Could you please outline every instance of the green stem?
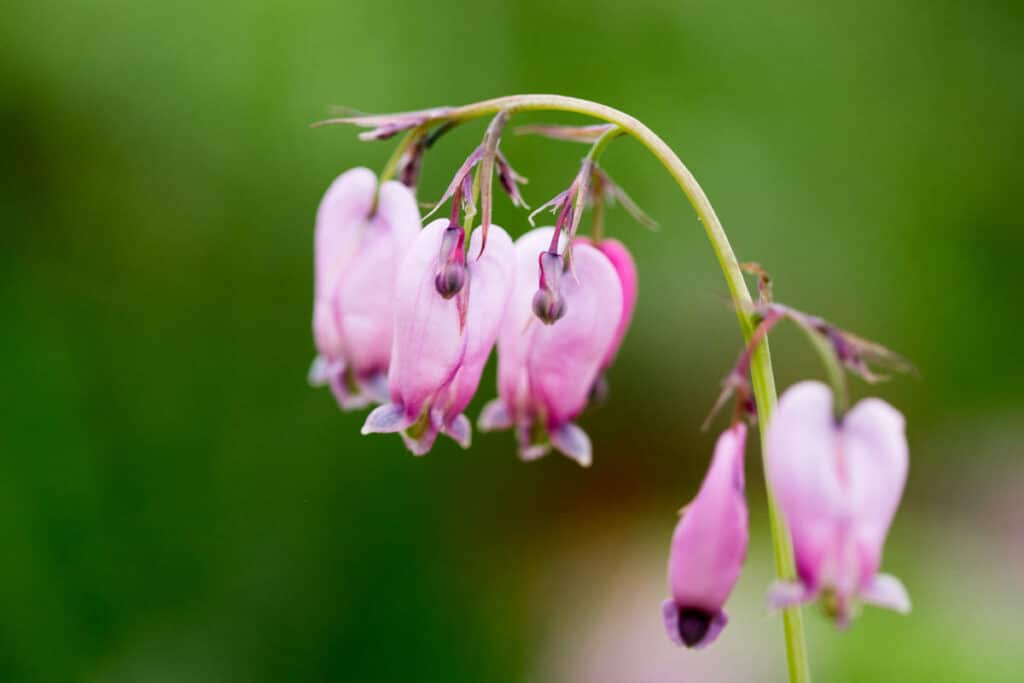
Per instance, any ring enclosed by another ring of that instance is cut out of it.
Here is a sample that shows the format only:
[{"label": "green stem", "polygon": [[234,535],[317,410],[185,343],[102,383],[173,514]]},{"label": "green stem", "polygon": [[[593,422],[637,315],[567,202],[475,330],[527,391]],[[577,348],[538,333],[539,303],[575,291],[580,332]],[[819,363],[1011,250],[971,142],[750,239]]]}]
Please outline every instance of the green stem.
[{"label": "green stem", "polygon": [[379,176],[378,184],[381,184],[393,178],[398,169],[398,166],[407,150],[416,142],[418,137],[425,133],[425,127],[417,127],[406,133],[389,158]]},{"label": "green stem", "polygon": [[799,326],[805,333],[821,359],[825,367],[827,379],[833,390],[833,407],[836,418],[841,418],[847,411],[849,407],[849,397],[845,373],[833,347],[821,333],[800,323]]},{"label": "green stem", "polygon": [[[507,110],[510,114],[527,111],[554,110],[581,114],[615,124],[642,144],[658,159],[684,192],[703,226],[726,280],[744,338],[749,341],[756,325],[750,314],[753,303],[738,262],[719,219],[703,190],[689,170],[675,153],[662,139],[636,118],[608,106],[581,99],[557,95],[513,95],[459,107],[448,112],[445,118],[458,121],[471,119]],[[760,433],[763,451],[768,427],[776,402],[776,392],[768,345],[766,339],[755,351],[751,360],[751,378],[758,408]],[[806,642],[799,607],[783,610],[784,629],[790,683],[807,683],[811,680],[808,663]],[[776,574],[781,580],[793,580],[797,577],[790,537],[770,489],[767,493],[770,527],[773,542]]]}]

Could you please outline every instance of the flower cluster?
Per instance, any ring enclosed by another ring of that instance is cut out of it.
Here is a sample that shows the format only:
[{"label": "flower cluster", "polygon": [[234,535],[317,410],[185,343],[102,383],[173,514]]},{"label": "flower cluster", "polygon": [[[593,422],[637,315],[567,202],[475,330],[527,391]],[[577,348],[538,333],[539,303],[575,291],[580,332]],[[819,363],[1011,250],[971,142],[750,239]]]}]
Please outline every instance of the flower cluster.
[{"label": "flower cluster", "polygon": [[[315,267],[314,335],[319,352],[310,375],[314,383],[330,383],[343,409],[381,403],[367,418],[362,433],[399,433],[411,453],[423,456],[441,433],[467,448],[473,429],[464,411],[476,392],[491,349],[497,344],[499,398],[485,406],[478,425],[484,431],[516,428],[521,458],[532,461],[554,448],[584,466],[591,464],[591,443],[585,432],[573,422],[586,408],[594,387],[599,385],[623,341],[635,307],[638,281],[635,263],[623,243],[610,239],[573,241],[561,227],[534,228],[514,242],[502,227],[492,224],[468,234],[458,222],[458,208],[472,191],[464,179],[483,156],[478,149],[460,170],[444,198],[453,200],[453,217],[434,220],[421,230],[412,190],[392,181],[381,185],[378,197],[375,177],[366,168],[349,171],[331,185],[318,213]],[[496,164],[499,178],[518,178],[503,159]]]},{"label": "flower cluster", "polygon": [[[389,169],[403,180],[381,182],[367,169],[349,170],[331,184],[316,217],[313,331],[318,354],[309,375],[312,383],[329,385],[343,410],[378,404],[367,417],[361,433],[398,433],[413,455],[427,454],[441,433],[468,449],[473,431],[466,413],[492,349],[497,346],[497,397],[484,406],[476,426],[483,431],[514,429],[521,459],[534,460],[554,449],[586,467],[592,460],[592,442],[575,421],[606,389],[605,375],[623,343],[637,303],[637,266],[623,242],[603,237],[603,201],[617,201],[642,223],[654,225],[596,163],[597,155],[624,130],[612,124],[585,127],[533,126],[524,131],[593,145],[569,186],[534,212],[550,209],[557,215],[554,226],[530,229],[516,239],[491,220],[493,176],[517,206],[526,207],[518,186],[527,181],[513,170],[498,146],[510,112],[499,108],[482,141],[462,164],[428,217],[450,199],[452,213],[423,227],[413,190],[425,152],[439,136],[466,119],[468,109],[441,108],[393,115],[352,117],[340,121],[368,127],[367,139],[380,139],[408,131]],[[879,571],[886,537],[900,501],[909,467],[903,415],[882,400],[869,397],[848,410],[844,369],[872,383],[880,378],[868,363],[904,370],[910,365],[894,354],[816,317],[772,301],[770,278],[760,265],[743,265],[759,277],[760,302],[739,307],[755,331],[725,382],[712,416],[733,397],[736,405],[730,425],[719,437],[706,475],[693,501],[682,510],[671,541],[668,566],[669,598],[662,604],[663,622],[672,642],[699,649],[713,642],[728,622],[724,608],[744,564],[749,536],[743,472],[748,419],[768,421],[763,454],[768,483],[791,534],[797,572],[769,588],[769,605],[780,610],[815,600],[844,629],[863,602],[907,613],[911,605],[901,581]],[[788,388],[771,416],[772,393],[755,397],[750,377],[752,361],[770,329],[788,319],[805,331],[826,364],[831,385],[805,381]],[[592,236],[577,235],[586,206],[594,206]],[[482,222],[472,231],[479,197]]]}]

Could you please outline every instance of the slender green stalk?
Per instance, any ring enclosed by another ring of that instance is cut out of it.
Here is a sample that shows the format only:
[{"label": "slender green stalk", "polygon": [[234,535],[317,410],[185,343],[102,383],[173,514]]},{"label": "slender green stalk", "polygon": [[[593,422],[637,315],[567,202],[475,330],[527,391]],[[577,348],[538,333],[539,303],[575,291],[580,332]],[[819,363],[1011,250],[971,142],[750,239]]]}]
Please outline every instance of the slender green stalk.
[{"label": "slender green stalk", "polygon": [[833,401],[834,413],[837,418],[841,418],[847,411],[849,407],[849,394],[844,370],[831,344],[816,331],[809,328],[804,325],[798,325],[805,333],[821,359],[825,368],[827,379],[833,390]]},{"label": "slender green stalk", "polygon": [[402,158],[409,149],[416,141],[418,137],[424,133],[423,127],[417,127],[406,133],[389,158],[379,176],[379,183],[382,184],[386,181],[392,179],[397,171]]},{"label": "slender green stalk", "polygon": [[[615,124],[622,130],[613,129],[616,135],[623,131],[640,142],[658,159],[684,192],[703,226],[727,283],[744,339],[749,341],[757,325],[751,316],[753,303],[741,269],[720,221],[702,188],[678,156],[662,139],[636,118],[608,106],[582,99],[551,94],[528,94],[502,97],[445,110],[435,119],[456,123],[505,111],[509,115],[519,112],[548,110],[577,113]],[[754,351],[751,359],[750,372],[758,412],[762,451],[777,398],[768,344],[765,339]],[[782,611],[790,683],[807,683],[811,680],[807,656],[807,649],[800,609],[795,607]],[[776,574],[781,580],[794,580],[796,576],[795,563],[789,534],[769,488],[767,495],[770,526],[774,552]],[[383,176],[388,178],[400,158],[401,151],[397,151]],[[609,134],[601,138],[595,146],[597,154],[614,138]],[[399,147],[404,151],[410,142],[408,136]]]},{"label": "slender green stalk", "polygon": [[[703,226],[726,280],[744,339],[749,340],[756,326],[749,313],[753,303],[741,269],[720,221],[702,188],[682,161],[664,141],[639,120],[616,109],[586,100],[556,95],[513,95],[459,107],[447,113],[446,119],[467,120],[507,110],[510,114],[524,111],[553,110],[577,113],[613,123],[642,144],[658,159],[684,192]],[[768,345],[766,339],[754,352],[751,362],[751,377],[758,410],[762,451],[776,401],[776,391]],[[784,610],[783,617],[790,683],[807,683],[811,680],[807,655],[807,649],[800,610],[794,607]],[[789,534],[770,490],[767,494],[770,524],[777,576],[784,580],[796,579],[795,563]]]}]

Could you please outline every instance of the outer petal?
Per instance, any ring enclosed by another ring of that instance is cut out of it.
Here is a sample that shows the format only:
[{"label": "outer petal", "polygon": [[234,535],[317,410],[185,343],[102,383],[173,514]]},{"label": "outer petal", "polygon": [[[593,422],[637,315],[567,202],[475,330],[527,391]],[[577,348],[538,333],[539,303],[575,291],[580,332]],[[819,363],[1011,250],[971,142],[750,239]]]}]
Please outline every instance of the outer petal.
[{"label": "outer petal", "polygon": [[498,387],[499,395],[506,408],[514,418],[519,419],[528,408],[530,391],[527,373],[527,359],[533,336],[542,324],[533,316],[531,302],[538,285],[538,272],[537,257],[540,252],[548,248],[554,229],[550,227],[532,230],[515,241],[516,268],[515,283],[498,335]]},{"label": "outer petal", "polygon": [[878,569],[886,536],[902,495],[908,471],[908,449],[904,429],[905,422],[901,413],[884,401],[872,398],[861,401],[844,417],[841,429],[841,454],[840,473],[844,480],[848,501],[854,520],[852,532],[859,562],[859,583],[862,587],[871,581]]},{"label": "outer petal", "polygon": [[335,296],[342,276],[354,256],[371,210],[376,190],[376,176],[367,168],[355,168],[339,176],[327,190],[318,208],[314,241],[314,304],[313,327],[315,341],[321,354],[334,358],[342,354],[342,334],[340,323],[335,316]]},{"label": "outer petal", "polygon": [[669,564],[669,584],[673,599],[680,608],[696,608],[712,616],[720,612],[737,580],[746,555],[748,536],[748,514],[744,496],[743,463],[746,428],[744,424],[738,424],[720,435],[709,470],[695,499],[684,511],[673,535]]},{"label": "outer petal", "polygon": [[461,366],[452,385],[450,402],[445,410],[445,422],[449,423],[464,410],[477,390],[484,367],[496,340],[514,284],[516,272],[516,261],[514,247],[511,239],[501,227],[492,224],[489,229],[487,248],[479,257],[483,233],[479,229],[473,233],[467,258],[468,270],[468,302],[465,327],[466,347]]},{"label": "outer petal", "polygon": [[344,340],[345,354],[356,376],[364,379],[375,372],[385,372],[388,366],[392,343],[396,276],[400,260],[419,232],[419,218],[414,196],[408,188],[396,182],[387,182],[381,188],[377,210],[360,236],[358,248],[342,276],[336,296],[336,312]]},{"label": "outer petal", "polygon": [[[631,322],[637,301],[638,289],[638,278],[636,264],[630,253],[623,243],[614,239],[604,239],[594,246],[609,259],[618,276],[622,291],[622,310],[612,345],[607,354],[602,364],[603,369],[609,367],[614,360],[620,348]],[[588,244],[593,244],[591,240],[583,238],[577,238]]]},{"label": "outer petal", "polygon": [[[548,429],[552,429],[572,420],[581,413],[613,340],[622,310],[622,293],[617,274],[606,257],[590,245],[574,245],[573,256],[576,277],[562,278],[561,287],[567,308],[564,316],[551,325],[535,324],[527,359],[527,369],[532,396],[545,408]],[[534,279],[539,275],[539,267],[535,266]]]},{"label": "outer petal", "polygon": [[787,521],[793,539],[798,572],[805,585],[811,590],[817,589],[822,578],[822,572],[834,557],[840,521],[845,514],[844,496],[836,469],[836,457],[839,441],[833,414],[832,394],[828,387],[819,382],[801,382],[790,387],[781,398],[768,429],[766,455],[768,475],[772,489]]},{"label": "outer petal", "polygon": [[403,406],[408,416],[415,418],[421,414],[425,404],[448,386],[459,367],[466,347],[466,336],[460,324],[457,297],[446,300],[436,291],[434,282],[438,267],[438,256],[443,233],[448,225],[448,219],[439,219],[426,226],[416,237],[402,262],[396,283],[394,309],[394,336],[390,363],[389,384],[392,402]]},{"label": "outer petal", "polygon": [[376,176],[369,169],[360,167],[352,169],[342,174],[331,184],[320,203],[316,219],[315,245],[315,286],[317,297],[329,290],[354,253],[358,237],[372,210],[377,184]]}]

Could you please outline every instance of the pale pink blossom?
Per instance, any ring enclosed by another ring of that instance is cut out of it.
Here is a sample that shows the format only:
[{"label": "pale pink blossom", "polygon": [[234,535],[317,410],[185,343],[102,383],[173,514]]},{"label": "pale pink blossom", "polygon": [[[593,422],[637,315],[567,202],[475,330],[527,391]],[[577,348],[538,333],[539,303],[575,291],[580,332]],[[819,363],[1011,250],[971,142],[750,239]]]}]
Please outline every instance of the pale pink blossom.
[{"label": "pale pink blossom", "polygon": [[[554,228],[540,228],[523,235],[516,243],[517,274],[515,288],[498,336],[498,399],[485,406],[478,423],[482,430],[517,428],[520,457],[529,460],[542,456],[552,447],[585,466],[591,462],[591,443],[586,433],[573,422],[586,407],[590,391],[614,342],[623,307],[622,288],[614,267],[606,256],[590,245],[576,244],[573,248],[573,271],[566,271],[558,253],[549,250]],[[537,317],[538,308],[547,313],[547,324]]]},{"label": "pale pink blossom", "polygon": [[420,219],[415,199],[410,190],[397,182],[385,182],[378,190],[376,176],[367,168],[355,168],[339,176],[325,193],[317,212],[314,252],[315,285],[313,331],[318,354],[310,370],[309,379],[313,385],[328,384],[343,409],[356,408],[384,400],[392,334],[393,308],[397,267],[406,249],[419,231]]},{"label": "pale pink blossom", "polygon": [[395,332],[391,350],[389,379],[390,402],[377,408],[368,417],[362,429],[363,434],[401,432],[406,445],[416,456],[429,452],[438,433],[444,433],[468,448],[472,434],[469,421],[462,413],[476,391],[486,360],[493,346],[514,283],[516,261],[512,240],[502,228],[492,224],[486,250],[481,257],[482,231],[473,232],[468,255],[460,256],[462,239],[452,239],[453,231],[462,231],[459,227],[450,228],[447,218],[433,221],[417,236],[400,267],[393,303]]},{"label": "pale pink blossom", "polygon": [[799,582],[774,585],[769,598],[777,608],[821,598],[827,611],[844,627],[861,601],[907,613],[911,603],[903,584],[893,576],[878,573],[887,533],[900,501],[908,470],[908,453],[903,416],[889,404],[877,398],[864,399],[839,419],[834,415],[832,391],[820,382],[802,382],[791,387],[782,397],[768,430],[766,457],[769,482],[792,534]]}]

